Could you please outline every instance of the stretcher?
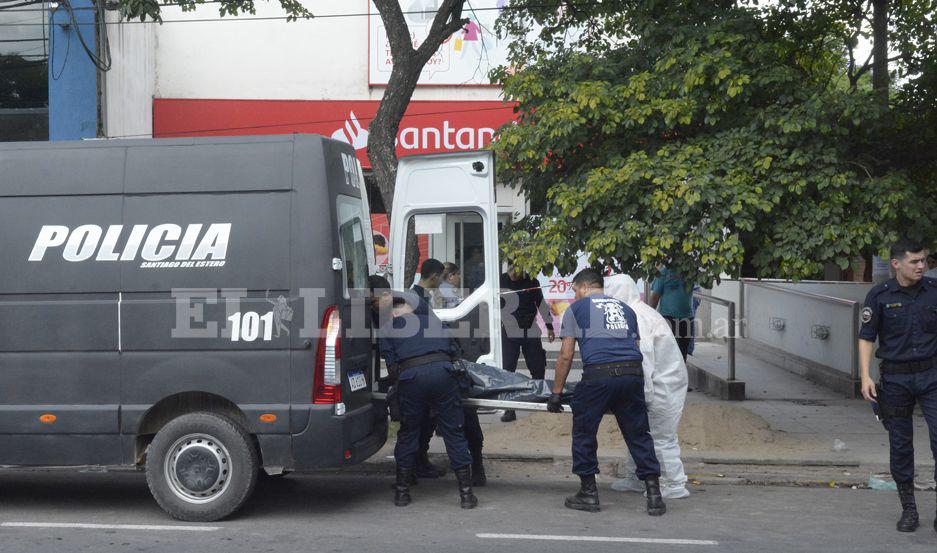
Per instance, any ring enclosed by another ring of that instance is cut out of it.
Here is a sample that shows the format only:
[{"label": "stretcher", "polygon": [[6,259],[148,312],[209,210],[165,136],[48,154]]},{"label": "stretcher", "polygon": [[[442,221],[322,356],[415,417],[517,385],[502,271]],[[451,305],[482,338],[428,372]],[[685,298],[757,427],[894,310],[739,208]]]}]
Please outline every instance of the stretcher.
[{"label": "stretcher", "polygon": [[[462,399],[462,405],[480,408],[536,412],[548,412],[546,401],[552,391],[552,381],[536,380],[515,372],[509,372],[499,368],[463,360],[461,365],[465,368],[467,377],[472,383],[471,389]],[[571,395],[572,388],[567,385],[564,389],[564,412],[573,412],[567,403]],[[380,400],[387,400],[377,381],[371,397]]]},{"label": "stretcher", "polygon": [[[482,408],[537,412],[548,412],[547,404],[539,402],[529,402],[502,400],[479,398],[462,398],[462,404],[468,406]],[[373,392],[372,397],[379,400],[386,400],[386,394],[381,392]],[[571,413],[572,411],[569,405],[564,405],[564,413]]]}]

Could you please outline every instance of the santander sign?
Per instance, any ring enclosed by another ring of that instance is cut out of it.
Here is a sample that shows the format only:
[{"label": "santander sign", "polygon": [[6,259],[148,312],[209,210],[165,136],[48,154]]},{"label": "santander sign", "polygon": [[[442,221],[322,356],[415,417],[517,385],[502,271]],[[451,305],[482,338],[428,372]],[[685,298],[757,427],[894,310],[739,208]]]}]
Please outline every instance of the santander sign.
[{"label": "santander sign", "polygon": [[[241,135],[303,133],[321,134],[353,145],[364,168],[371,167],[366,152],[369,126],[377,110],[380,101],[227,100],[157,99],[154,103],[154,137]],[[410,104],[401,123],[396,142],[398,155],[480,149],[489,145],[499,127],[514,120],[513,104],[496,101],[415,101]]]}]

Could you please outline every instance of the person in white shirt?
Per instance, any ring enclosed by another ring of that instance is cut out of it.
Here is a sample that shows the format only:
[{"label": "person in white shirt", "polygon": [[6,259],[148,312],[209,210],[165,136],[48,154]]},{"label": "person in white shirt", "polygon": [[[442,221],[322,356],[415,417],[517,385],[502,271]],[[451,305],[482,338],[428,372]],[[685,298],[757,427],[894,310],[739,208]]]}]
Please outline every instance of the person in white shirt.
[{"label": "person in white shirt", "polygon": [[458,265],[447,261],[444,265],[444,269],[442,277],[442,281],[438,288],[440,308],[452,308],[457,306],[462,302],[461,291],[461,273]]}]

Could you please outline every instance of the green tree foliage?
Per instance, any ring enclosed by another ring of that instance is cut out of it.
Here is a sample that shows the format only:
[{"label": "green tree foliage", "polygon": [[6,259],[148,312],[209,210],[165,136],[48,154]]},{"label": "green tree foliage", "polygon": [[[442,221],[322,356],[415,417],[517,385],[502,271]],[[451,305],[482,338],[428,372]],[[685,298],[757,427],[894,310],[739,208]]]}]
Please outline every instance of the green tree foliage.
[{"label": "green tree foliage", "polygon": [[833,262],[845,269],[857,255],[878,252],[901,233],[932,240],[937,214],[937,162],[934,155],[935,73],[933,44],[917,44],[913,62],[901,64],[907,77],[894,89],[892,105],[883,107],[859,75],[850,87],[849,48],[851,12],[837,19],[813,3],[781,2],[765,9],[739,2],[633,0],[610,3],[570,2],[564,10],[548,8],[509,13],[501,22],[502,29],[517,34],[537,23],[544,31],[512,45],[513,69],[499,71],[507,99],[519,102],[519,123],[504,127],[496,144],[501,179],[518,182],[532,199],[544,201],[542,212],[522,222],[505,242],[506,253],[527,271],[574,269],[577,251],[590,252],[592,263],[639,274],[664,264],[707,286],[723,274],[738,275],[744,263],[762,277],[805,278],[821,274],[825,263]]}]

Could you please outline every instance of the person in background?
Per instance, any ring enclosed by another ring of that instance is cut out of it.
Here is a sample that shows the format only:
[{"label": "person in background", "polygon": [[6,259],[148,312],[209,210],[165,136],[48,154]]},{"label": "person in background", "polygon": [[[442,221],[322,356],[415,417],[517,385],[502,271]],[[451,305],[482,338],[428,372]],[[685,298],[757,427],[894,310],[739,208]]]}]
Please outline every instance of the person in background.
[{"label": "person in background", "polygon": [[485,279],[485,263],[482,250],[478,247],[471,247],[469,251],[469,257],[465,262],[463,278],[463,286],[467,289],[469,293],[484,283]]},{"label": "person in background", "polygon": [[444,265],[444,269],[441,282],[438,289],[439,307],[446,309],[458,306],[462,300],[460,291],[461,283],[461,275],[459,267],[455,264],[447,261]]},{"label": "person in background", "polygon": [[937,278],[937,251],[929,253],[927,260],[928,270],[923,275],[932,278]]},{"label": "person in background", "polygon": [[697,324],[696,317],[698,309],[701,304],[701,301],[696,294],[701,292],[701,288],[699,284],[694,284],[692,291],[693,295],[692,304],[692,320],[691,337],[687,352],[688,355],[693,355],[695,350],[697,330]]},{"label": "person in background", "polygon": [[443,264],[439,261],[430,257],[424,261],[420,267],[420,280],[411,287],[411,291],[416,293],[420,298],[420,302],[416,309],[429,309],[434,303],[434,295],[442,281],[442,277],[444,270]]},{"label": "person in background", "polygon": [[[538,311],[545,322],[548,339],[552,343],[555,339],[552,315],[543,295],[539,282],[525,275],[512,265],[507,273],[502,274],[500,279],[502,316],[502,369],[515,373],[519,358],[522,351],[532,379],[541,380],[545,378],[546,362],[546,352],[543,346],[540,328],[535,322]],[[501,418],[502,423],[516,420],[516,412],[507,409]],[[513,307],[512,311],[504,312]]]},{"label": "person in background", "polygon": [[653,282],[651,294],[648,304],[659,311],[669,323],[685,361],[687,357],[693,330],[693,316],[692,291],[681,275],[671,271],[667,268],[662,268],[658,278]]}]

